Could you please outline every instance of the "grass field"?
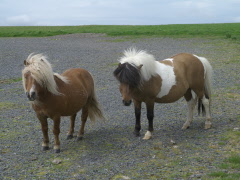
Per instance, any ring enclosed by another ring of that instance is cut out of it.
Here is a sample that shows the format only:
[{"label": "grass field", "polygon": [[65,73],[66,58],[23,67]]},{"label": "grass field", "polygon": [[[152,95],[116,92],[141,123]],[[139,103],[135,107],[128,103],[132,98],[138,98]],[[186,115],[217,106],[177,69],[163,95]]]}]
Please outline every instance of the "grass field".
[{"label": "grass field", "polygon": [[80,33],[104,33],[110,36],[163,36],[186,37],[204,37],[223,38],[227,38],[235,40],[240,40],[240,23],[224,23],[222,24],[186,24],[164,25],[148,25],[144,26],[138,25],[133,26],[129,25],[97,25],[75,26],[0,26],[0,37],[41,37],[58,35]]}]

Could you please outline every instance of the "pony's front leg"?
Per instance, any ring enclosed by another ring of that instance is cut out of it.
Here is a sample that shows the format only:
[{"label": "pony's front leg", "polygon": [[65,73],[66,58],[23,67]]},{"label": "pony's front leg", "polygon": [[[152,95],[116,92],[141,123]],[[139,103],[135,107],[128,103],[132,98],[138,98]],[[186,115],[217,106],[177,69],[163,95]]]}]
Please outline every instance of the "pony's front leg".
[{"label": "pony's front leg", "polygon": [[75,124],[75,119],[77,114],[75,114],[71,116],[70,119],[70,127],[68,132],[67,139],[72,139],[73,137],[74,130]]},{"label": "pony's front leg", "polygon": [[42,145],[43,151],[49,150],[49,141],[48,130],[48,126],[47,117],[43,115],[37,114],[37,116],[41,124],[41,127],[43,135],[43,141]]},{"label": "pony's front leg", "polygon": [[82,109],[81,122],[82,122],[81,125],[78,135],[77,139],[78,141],[83,139],[85,124],[86,123],[88,116],[88,111],[87,107],[85,107]]},{"label": "pony's front leg", "polygon": [[55,137],[54,142],[54,149],[56,153],[60,153],[60,143],[59,139],[60,129],[60,117],[56,117],[53,119],[54,123],[53,127],[54,139]]},{"label": "pony's front leg", "polygon": [[147,114],[148,124],[149,122],[148,130],[145,135],[143,139],[147,140],[152,138],[153,126],[154,110],[154,101],[152,102],[146,102],[147,110]]},{"label": "pony's front leg", "polygon": [[140,120],[141,116],[141,102],[134,100],[135,115],[135,120],[136,118],[134,133],[136,136],[140,136],[141,124]]}]

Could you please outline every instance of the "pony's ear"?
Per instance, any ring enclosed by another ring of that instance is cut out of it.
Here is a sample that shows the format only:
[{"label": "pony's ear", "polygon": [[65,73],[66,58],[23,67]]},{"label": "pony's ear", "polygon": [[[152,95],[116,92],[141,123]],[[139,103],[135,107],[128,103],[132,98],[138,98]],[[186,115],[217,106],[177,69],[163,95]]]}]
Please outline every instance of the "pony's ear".
[{"label": "pony's ear", "polygon": [[142,67],[143,65],[143,64],[142,64],[138,66],[139,71]]},{"label": "pony's ear", "polygon": [[119,63],[118,66],[119,68],[121,65],[121,63]]}]

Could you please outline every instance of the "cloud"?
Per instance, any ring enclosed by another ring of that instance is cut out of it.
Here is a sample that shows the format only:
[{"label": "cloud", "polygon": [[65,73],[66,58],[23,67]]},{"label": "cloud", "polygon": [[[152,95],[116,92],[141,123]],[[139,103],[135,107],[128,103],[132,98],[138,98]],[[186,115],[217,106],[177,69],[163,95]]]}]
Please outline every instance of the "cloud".
[{"label": "cloud", "polygon": [[51,25],[77,25],[100,24],[119,25],[123,24],[136,25],[174,24],[210,23],[239,22],[239,11],[240,1],[238,0],[189,0],[148,0],[147,2],[143,0],[88,0],[73,0],[69,1],[65,0],[43,0],[39,1],[25,0],[21,1],[17,0],[6,0],[0,3],[0,26],[18,26]]},{"label": "cloud", "polygon": [[233,20],[233,22],[238,23],[240,22],[240,16],[236,17],[234,17]]},{"label": "cloud", "polygon": [[185,1],[173,2],[171,5],[173,8],[177,10],[177,12],[185,15],[192,16],[211,16],[213,13],[213,6],[214,6],[211,2],[203,1],[195,1],[187,0]]},{"label": "cloud", "polygon": [[25,26],[29,25],[33,25],[33,21],[31,19],[28,15],[20,15],[16,16],[9,17],[6,19],[6,23],[11,26],[16,26],[21,25]]}]

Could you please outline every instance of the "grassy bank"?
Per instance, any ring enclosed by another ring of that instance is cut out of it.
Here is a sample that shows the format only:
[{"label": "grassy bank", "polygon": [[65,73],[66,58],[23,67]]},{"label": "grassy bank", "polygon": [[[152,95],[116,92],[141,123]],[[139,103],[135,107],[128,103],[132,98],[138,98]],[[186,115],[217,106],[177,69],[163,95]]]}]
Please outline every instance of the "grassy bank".
[{"label": "grassy bank", "polygon": [[75,26],[4,26],[0,27],[0,37],[41,37],[58,35],[80,33],[104,33],[110,36],[139,36],[143,35],[152,36],[165,36],[188,37],[209,37],[226,38],[230,38],[235,40],[240,39],[240,23],[224,23],[222,24],[186,24],[164,25],[148,25],[144,26],[138,25],[134,26],[128,25],[97,25]]}]

